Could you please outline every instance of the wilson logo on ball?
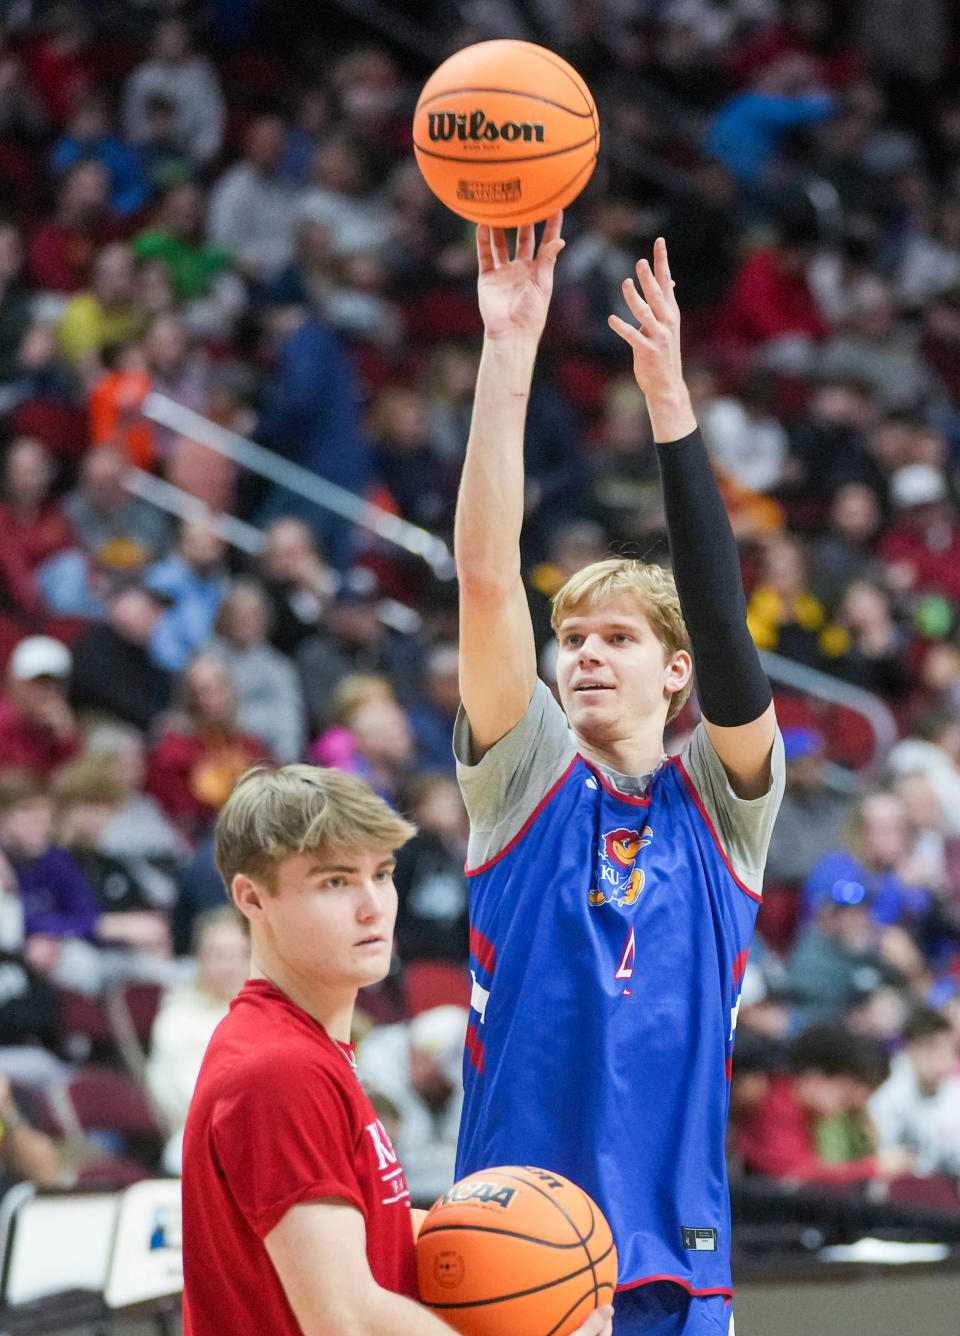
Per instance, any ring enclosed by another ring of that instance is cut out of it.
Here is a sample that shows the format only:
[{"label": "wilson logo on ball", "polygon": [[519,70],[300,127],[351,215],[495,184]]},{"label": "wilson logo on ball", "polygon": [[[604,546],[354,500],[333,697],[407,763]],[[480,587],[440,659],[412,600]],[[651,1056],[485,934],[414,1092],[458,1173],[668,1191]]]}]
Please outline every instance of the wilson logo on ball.
[{"label": "wilson logo on ball", "polygon": [[544,143],[544,124],[537,122],[520,122],[509,120],[498,123],[488,120],[483,110],[474,110],[468,114],[449,111],[428,112],[428,137],[433,142],[444,142],[456,139],[463,142],[495,141]]},{"label": "wilson logo on ball", "polygon": [[455,1185],[442,1196],[440,1204],[444,1205],[474,1200],[496,1204],[504,1208],[508,1207],[516,1194],[516,1189],[491,1181],[469,1181],[463,1184]]}]

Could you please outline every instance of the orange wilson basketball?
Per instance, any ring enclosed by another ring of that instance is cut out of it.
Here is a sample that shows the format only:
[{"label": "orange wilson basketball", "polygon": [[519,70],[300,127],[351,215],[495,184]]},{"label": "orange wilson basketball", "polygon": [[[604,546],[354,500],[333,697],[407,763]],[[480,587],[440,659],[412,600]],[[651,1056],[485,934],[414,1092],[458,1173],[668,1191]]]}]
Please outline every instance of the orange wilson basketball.
[{"label": "orange wilson basketball", "polygon": [[459,1181],[433,1205],[416,1239],[420,1296],[443,1320],[465,1336],[566,1336],[580,1326],[595,1306],[612,1301],[617,1278],[617,1258],[610,1228],[596,1204],[576,1185],[560,1175],[532,1167],[508,1166],[477,1172]]},{"label": "orange wilson basketball", "polygon": [[585,82],[568,63],[542,46],[504,38],[475,44],[452,55],[433,73],[421,93],[414,116],[413,140],[416,159],[431,190],[453,211],[472,221],[506,228],[536,222],[570,203],[582,191],[594,168],[600,141],[596,107]]}]

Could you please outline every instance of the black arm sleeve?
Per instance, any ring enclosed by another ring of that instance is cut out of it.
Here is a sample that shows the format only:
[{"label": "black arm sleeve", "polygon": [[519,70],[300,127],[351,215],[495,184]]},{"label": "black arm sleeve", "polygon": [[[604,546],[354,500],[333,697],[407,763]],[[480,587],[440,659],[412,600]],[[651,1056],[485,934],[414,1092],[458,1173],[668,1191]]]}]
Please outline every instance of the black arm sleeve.
[{"label": "black arm sleeve", "polygon": [[764,712],[773,696],[746,624],[746,604],[736,543],[699,428],[680,441],[657,445],[673,568],[682,610],[690,637],[699,700],[704,717],[720,727],[734,727],[751,722]]}]

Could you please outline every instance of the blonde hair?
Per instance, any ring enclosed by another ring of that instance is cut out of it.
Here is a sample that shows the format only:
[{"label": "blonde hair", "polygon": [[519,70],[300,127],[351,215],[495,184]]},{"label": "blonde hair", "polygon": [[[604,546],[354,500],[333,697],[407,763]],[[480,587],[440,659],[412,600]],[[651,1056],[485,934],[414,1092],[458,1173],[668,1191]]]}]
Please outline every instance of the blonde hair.
[{"label": "blonde hair", "polygon": [[[553,597],[551,623],[555,633],[565,619],[587,609],[594,608],[619,595],[630,596],[643,612],[668,658],[680,650],[690,653],[690,642],[672,572],[661,566],[625,558],[611,558],[585,566],[572,575]],[[679,713],[691,693],[693,682],[692,676],[686,685],[672,695],[666,718],[670,721]]]},{"label": "blonde hair", "polygon": [[356,777],[338,770],[297,763],[281,767],[255,766],[240,777],[218,816],[214,834],[214,862],[230,895],[234,876],[243,873],[271,887],[277,866],[290,855],[315,851],[370,849],[396,850],[416,834],[416,826],[397,814]]}]

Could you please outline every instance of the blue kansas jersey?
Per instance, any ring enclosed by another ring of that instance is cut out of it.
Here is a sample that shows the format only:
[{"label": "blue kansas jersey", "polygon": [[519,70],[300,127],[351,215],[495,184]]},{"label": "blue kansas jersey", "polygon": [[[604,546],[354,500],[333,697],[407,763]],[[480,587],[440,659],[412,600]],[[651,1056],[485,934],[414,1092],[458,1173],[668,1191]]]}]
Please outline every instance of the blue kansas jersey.
[{"label": "blue kansas jersey", "polygon": [[741,982],[759,898],[738,879],[722,851],[702,803],[679,759],[668,760],[653,776],[644,799],[618,794],[600,772],[577,755],[504,852],[470,872],[472,1001],[464,1065],[465,1093],[456,1176],[504,1163],[532,1164],[560,1172],[579,1184],[600,1204],[614,1229],[622,1289],[652,1279],[674,1279],[696,1294],[730,1293],[730,1212],[724,1150],[731,1056]]}]

